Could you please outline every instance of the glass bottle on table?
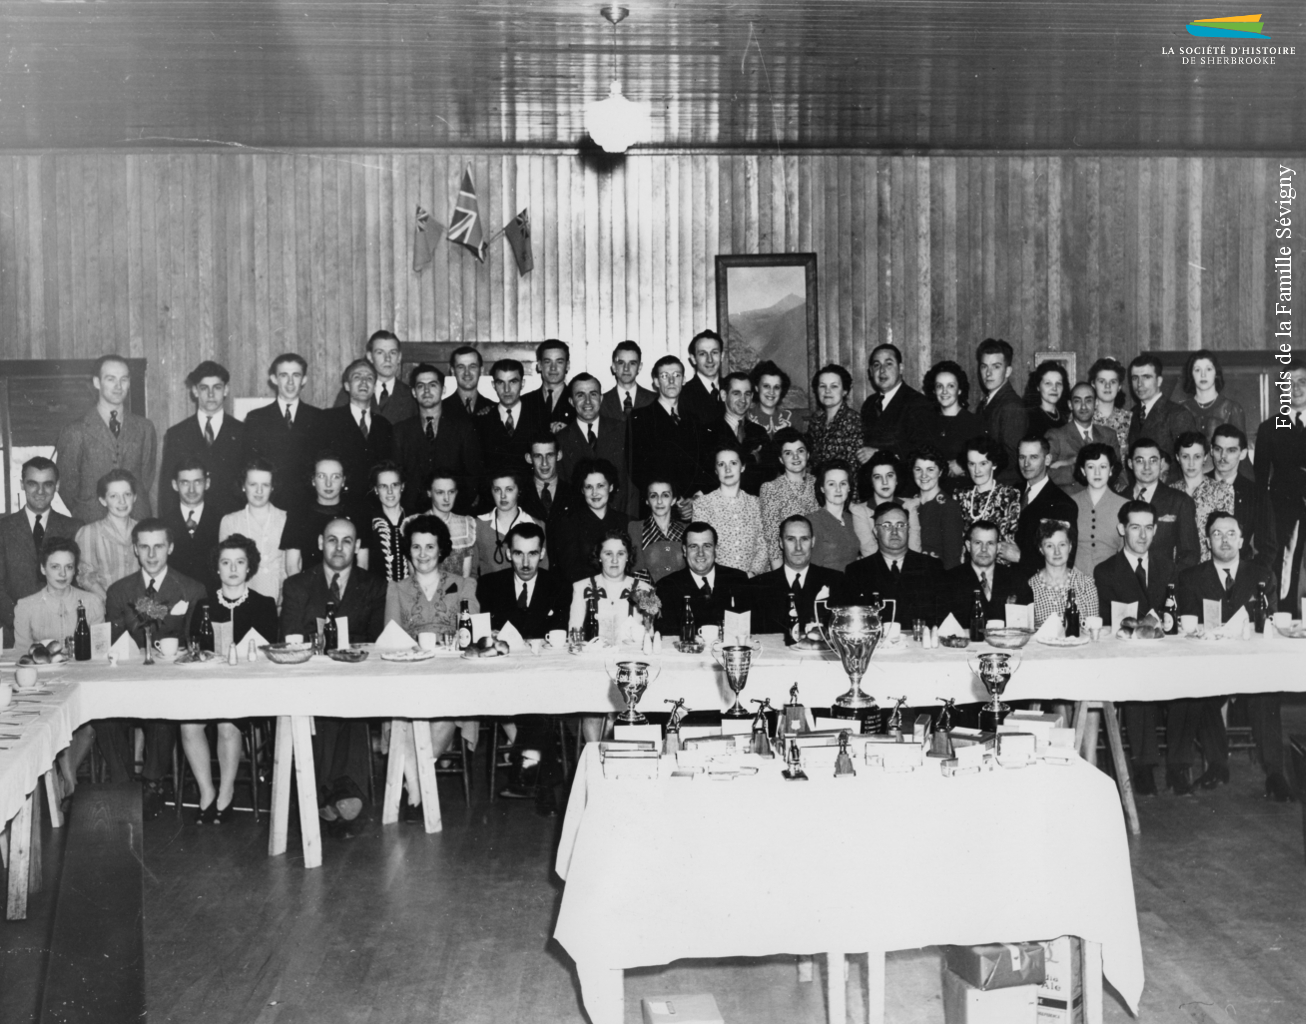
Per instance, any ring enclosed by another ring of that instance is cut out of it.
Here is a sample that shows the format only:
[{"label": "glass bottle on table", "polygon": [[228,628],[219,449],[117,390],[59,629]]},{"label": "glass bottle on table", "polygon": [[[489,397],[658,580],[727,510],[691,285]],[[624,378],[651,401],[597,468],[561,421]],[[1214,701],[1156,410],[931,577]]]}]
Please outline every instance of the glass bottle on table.
[{"label": "glass bottle on table", "polygon": [[587,643],[599,637],[598,606],[598,596],[594,587],[586,591],[585,605],[585,614],[582,626],[582,640]]},{"label": "glass bottle on table", "polygon": [[696,622],[693,614],[691,596],[687,593],[684,597],[684,605],[679,639],[682,644],[692,644],[696,642]]},{"label": "glass bottle on table", "polygon": [[193,637],[200,651],[206,651],[211,653],[215,651],[215,632],[211,621],[208,602],[203,602],[201,606],[200,620]]},{"label": "glass bottle on table", "polygon": [[1081,634],[1081,617],[1075,592],[1073,586],[1068,586],[1064,618],[1064,635],[1068,638],[1078,638]]},{"label": "glass bottle on table", "polygon": [[982,590],[976,589],[973,596],[973,602],[969,633],[969,639],[973,642],[982,642],[984,638],[984,632],[986,621],[986,613],[984,607]]},{"label": "glass bottle on table", "polygon": [[89,661],[91,657],[91,636],[83,603],[79,600],[77,608],[77,620],[73,636],[74,661]]},{"label": "glass bottle on table", "polygon": [[1258,582],[1257,589],[1250,615],[1255,633],[1260,634],[1265,633],[1267,620],[1269,616],[1269,608],[1265,582]]},{"label": "glass bottle on table", "polygon": [[461,600],[460,605],[457,633],[457,648],[461,653],[471,649],[473,635],[472,622],[467,600]]},{"label": "glass bottle on table", "polygon": [[338,628],[336,622],[336,604],[332,601],[327,601],[322,633],[322,652],[337,650],[339,646]]},{"label": "glass bottle on table", "polygon": [[1162,618],[1163,631],[1168,635],[1177,635],[1179,631],[1179,618],[1175,588],[1175,584],[1169,582],[1166,589],[1166,596],[1163,607]]},{"label": "glass bottle on table", "polygon": [[801,622],[796,606],[795,595],[790,591],[788,598],[789,604],[787,626],[785,637],[785,646],[791,646],[801,641],[803,637]]}]

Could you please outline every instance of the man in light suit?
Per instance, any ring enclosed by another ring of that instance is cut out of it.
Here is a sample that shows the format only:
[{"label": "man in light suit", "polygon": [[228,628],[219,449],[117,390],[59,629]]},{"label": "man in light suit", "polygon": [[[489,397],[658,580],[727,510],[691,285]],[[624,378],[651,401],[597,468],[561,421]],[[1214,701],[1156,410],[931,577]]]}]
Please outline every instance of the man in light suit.
[{"label": "man in light suit", "polygon": [[[335,616],[348,619],[350,643],[374,642],[385,626],[386,580],[355,565],[357,529],[349,519],[337,518],[326,521],[318,540],[322,563],[289,578],[284,583],[280,626],[282,635],[299,634],[307,637],[317,633],[317,621],[325,617],[328,601],[335,604]],[[350,822],[361,821],[366,807],[371,748],[366,720],[317,717],[313,748],[318,789],[319,815],[329,823],[342,823],[328,832],[339,836],[348,832]]]},{"label": "man in light suit", "polygon": [[126,406],[131,385],[130,370],[126,359],[117,355],[106,355],[98,360],[92,378],[98,401],[82,418],[63,427],[56,442],[55,457],[60,466],[64,500],[73,516],[89,524],[108,514],[98,499],[97,483],[104,474],[117,468],[132,472],[139,484],[132,512],[133,519],[144,519],[154,514],[151,499],[156,477],[157,438],[153,422],[129,412]]},{"label": "man in light suit", "polygon": [[[1119,509],[1117,529],[1124,541],[1123,549],[1097,565],[1093,571],[1101,616],[1106,626],[1119,626],[1112,622],[1112,602],[1124,604],[1137,603],[1136,615],[1140,619],[1152,611],[1161,620],[1168,588],[1176,579],[1174,563],[1167,553],[1155,546],[1157,512],[1148,502],[1131,500]],[[1132,774],[1135,791],[1142,796],[1157,795],[1154,767],[1159,763],[1159,748],[1156,736],[1160,705],[1146,701],[1128,701],[1121,706],[1132,757]],[[1167,786],[1182,796],[1192,791],[1187,771],[1191,763],[1191,750],[1185,760],[1177,744],[1168,744]],[[1188,719],[1201,714],[1200,702],[1181,700],[1169,703],[1168,730],[1175,735],[1190,735],[1197,727],[1195,718],[1191,725]]]},{"label": "man in light suit", "polygon": [[454,512],[470,515],[476,508],[482,462],[479,437],[469,418],[450,415],[443,400],[445,376],[435,365],[420,362],[410,373],[409,384],[417,402],[418,414],[395,425],[391,458],[402,467],[404,480],[403,507],[407,514],[415,514],[428,507],[425,490],[432,472],[437,468],[452,474],[458,489]]},{"label": "man in light suit", "polygon": [[[208,598],[204,586],[168,566],[168,561],[173,549],[172,534],[161,519],[144,519],[132,529],[133,548],[141,571],[110,584],[106,598],[106,619],[111,625],[114,642],[126,631],[141,648],[145,647],[147,621],[136,605],[144,597],[168,610],[164,618],[150,626],[150,640],[176,638],[182,647],[187,645],[198,606]],[[141,775],[145,785],[143,810],[146,819],[156,818],[163,806],[163,781],[171,766],[171,754],[178,734],[175,721],[145,721],[145,760]],[[131,720],[116,719],[93,723],[113,781],[124,782],[131,778],[134,761]]]},{"label": "man in light suit", "polygon": [[[1049,479],[1047,471],[1050,443],[1044,436],[1037,435],[1020,440],[1018,448],[1019,471],[1025,483],[1022,489],[1022,510],[1017,523],[1015,539],[1021,554],[1019,569],[1029,579],[1045,565],[1038,539],[1039,525],[1042,520],[1058,520],[1068,524],[1070,536],[1075,536],[1079,509],[1074,500]],[[1069,566],[1074,566],[1074,549],[1072,544]]]},{"label": "man in light suit", "polygon": [[983,424],[985,434],[1002,444],[1007,458],[1005,467],[995,475],[999,483],[1019,486],[1020,476],[1018,469],[1017,451],[1020,440],[1026,435],[1028,422],[1027,414],[1022,400],[1009,383],[1014,365],[1014,350],[1006,340],[989,338],[984,340],[977,348],[978,373],[984,395],[984,399],[977,410]]},{"label": "man in light suit", "polygon": [[655,392],[636,383],[642,364],[642,351],[637,343],[628,340],[620,343],[613,349],[611,371],[616,382],[615,386],[604,394],[600,411],[601,415],[622,419],[629,423],[631,413],[636,409],[652,404],[658,398]]},{"label": "man in light suit", "polygon": [[585,459],[604,458],[618,469],[619,479],[616,506],[624,511],[626,495],[630,489],[626,425],[622,420],[601,415],[602,396],[600,381],[590,374],[582,373],[573,377],[569,388],[571,395],[568,403],[574,410],[574,419],[555,434],[559,449],[558,474],[564,485],[573,484],[573,469]]},{"label": "man in light suit", "polygon": [[1187,494],[1159,481],[1165,458],[1157,442],[1147,437],[1140,437],[1130,443],[1129,461],[1135,480],[1132,498],[1151,503],[1156,512],[1156,537],[1153,543],[1155,549],[1162,552],[1174,562],[1177,572],[1196,565],[1201,554],[1195,503]]},{"label": "man in light suit", "polygon": [[354,495],[361,495],[367,488],[373,466],[390,458],[393,450],[394,426],[371,407],[377,378],[372,363],[359,358],[348,365],[342,375],[342,383],[350,398],[348,403],[322,412],[321,419],[321,446],[337,455],[343,468],[348,487]]},{"label": "man in light suit", "polygon": [[[1250,610],[1262,591],[1266,596],[1267,620],[1278,608],[1276,579],[1271,571],[1241,557],[1243,539],[1238,521],[1231,511],[1215,511],[1208,519],[1206,530],[1212,553],[1211,559],[1180,573],[1177,588],[1180,614],[1203,616],[1204,601],[1220,601],[1222,621],[1227,621],[1241,608]],[[1262,767],[1266,774],[1265,791],[1267,797],[1282,802],[1292,799],[1292,791],[1285,778],[1280,713],[1281,693],[1249,694],[1247,710]],[[1208,763],[1207,771],[1195,783],[1201,789],[1213,789],[1229,780],[1227,741],[1206,743],[1201,744]],[[1220,714],[1221,698],[1206,698],[1204,720],[1221,741],[1226,740]],[[1173,740],[1182,749],[1191,749],[1191,734]]]},{"label": "man in light suit", "polygon": [[557,339],[548,339],[536,347],[536,365],[542,381],[540,388],[522,396],[522,406],[529,407],[550,432],[557,433],[576,418],[566,380],[570,364],[569,345]]},{"label": "man in light suit", "polygon": [[1113,448],[1119,457],[1118,437],[1113,429],[1093,422],[1096,405],[1096,397],[1091,385],[1082,382],[1075,385],[1070,396],[1071,417],[1069,422],[1048,432],[1046,436],[1050,445],[1050,459],[1048,474],[1053,482],[1071,495],[1085,488],[1074,480],[1074,468],[1079,451],[1087,444],[1096,442],[1106,444]]},{"label": "man in light suit", "polygon": [[41,590],[46,585],[39,569],[39,552],[46,536],[74,537],[83,522],[54,511],[51,506],[59,485],[58,465],[45,457],[35,456],[22,465],[21,477],[25,500],[24,508],[0,519],[0,624],[3,628],[4,647],[12,647],[14,642],[14,617],[17,601]]},{"label": "man in light suit", "polygon": [[240,488],[244,466],[244,424],[225,413],[225,401],[230,379],[228,370],[219,363],[207,360],[200,363],[187,377],[186,384],[196,405],[196,414],[170,427],[164,436],[159,489],[159,515],[165,518],[178,507],[178,495],[171,485],[182,462],[202,458],[210,483],[206,502],[220,516],[243,507],[244,501]]},{"label": "man in light suit", "polygon": [[661,631],[665,634],[678,634],[683,624],[685,603],[688,598],[694,622],[697,626],[722,624],[726,610],[741,612],[750,610],[752,595],[749,578],[745,571],[716,564],[717,532],[709,523],[694,522],[687,525],[682,540],[686,563],[685,568],[671,572],[658,581],[656,587],[662,606],[660,615]]},{"label": "man in light suit", "polygon": [[1131,447],[1138,438],[1145,437],[1154,440],[1168,461],[1176,458],[1175,443],[1180,434],[1200,429],[1192,415],[1184,406],[1166,399],[1162,392],[1163,364],[1158,357],[1148,352],[1134,358],[1129,365],[1130,385],[1136,400],[1127,436],[1127,442]]},{"label": "man in light suit", "polygon": [[[376,381],[370,401],[370,411],[394,425],[417,414],[417,404],[410,387],[397,377],[403,365],[400,340],[391,331],[379,330],[372,334],[367,343],[365,358],[375,371]],[[343,385],[334,402],[335,408],[347,405],[352,400],[347,387]]]},{"label": "man in light suit", "polygon": [[815,601],[822,600],[836,605],[842,598],[845,576],[838,571],[811,564],[812,530],[810,520],[801,515],[792,515],[780,524],[782,563],[780,568],[752,577],[749,584],[752,592],[752,628],[755,633],[787,633],[789,600],[792,594],[802,630],[806,630],[816,620]]},{"label": "man in light suit", "polygon": [[245,421],[245,463],[256,457],[265,459],[274,466],[276,474],[276,506],[286,511],[292,519],[308,510],[314,502],[312,480],[314,459],[322,444],[321,419],[324,411],[301,400],[308,366],[303,357],[295,353],[282,353],[274,358],[269,368],[268,381],[277,394],[274,401],[249,413]]}]

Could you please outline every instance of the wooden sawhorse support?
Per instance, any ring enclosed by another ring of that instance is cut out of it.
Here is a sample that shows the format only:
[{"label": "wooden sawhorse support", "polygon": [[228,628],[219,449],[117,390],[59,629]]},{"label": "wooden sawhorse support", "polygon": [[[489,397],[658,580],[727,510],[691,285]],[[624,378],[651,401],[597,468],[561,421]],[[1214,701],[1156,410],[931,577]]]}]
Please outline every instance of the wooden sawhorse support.
[{"label": "wooden sawhorse support", "polygon": [[292,767],[297,788],[304,863],[305,868],[321,867],[322,853],[317,794],[312,747],[312,718],[308,716],[282,716],[277,718],[277,727],[272,786],[272,800],[268,852],[270,857],[286,853]]},{"label": "wooden sawhorse support", "polygon": [[[7,920],[25,920],[28,895],[39,893],[43,887],[40,819],[39,810],[40,802],[39,789],[28,796],[19,812],[9,824],[7,831],[0,835],[0,852],[8,869],[6,915]],[[53,769],[43,774],[52,828],[60,828],[63,823],[57,785]]]},{"label": "wooden sawhorse support", "polygon": [[391,724],[390,741],[382,816],[382,825],[394,824],[398,819],[398,811],[404,779],[404,769],[410,752],[415,751],[416,765],[425,830],[428,834],[442,831],[442,824],[436,778],[434,757],[429,720],[394,719]]},{"label": "wooden sawhorse support", "polygon": [[1088,763],[1095,765],[1099,726],[1098,713],[1105,722],[1109,748],[1111,753],[1121,800],[1131,835],[1138,836],[1141,831],[1128,764],[1124,751],[1118,714],[1114,703],[1110,701],[1080,701],[1075,704],[1074,723],[1076,748]]}]

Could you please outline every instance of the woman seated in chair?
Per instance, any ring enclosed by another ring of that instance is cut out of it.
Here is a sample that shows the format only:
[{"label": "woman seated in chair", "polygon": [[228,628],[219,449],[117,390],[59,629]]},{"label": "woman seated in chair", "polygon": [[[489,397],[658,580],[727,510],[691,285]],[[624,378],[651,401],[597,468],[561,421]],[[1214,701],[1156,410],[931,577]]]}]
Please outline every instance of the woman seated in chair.
[{"label": "woman seated in chair", "polygon": [[[278,624],[276,600],[249,588],[249,581],[258,571],[260,560],[259,548],[255,540],[240,534],[232,534],[220,541],[214,552],[219,585],[209,598],[210,621],[216,625],[230,622],[232,629],[231,641],[240,653],[244,653],[248,635],[253,629],[267,642],[276,640]],[[219,784],[215,790],[212,776],[210,747],[207,734],[207,722],[189,722],[180,724],[181,744],[199,789],[197,824],[221,824],[230,820],[236,777],[242,745],[240,727],[232,721],[216,722]]]},{"label": "woman seated in chair", "polygon": [[[460,575],[452,575],[440,569],[453,549],[449,528],[443,520],[431,514],[417,514],[406,520],[403,531],[403,544],[414,572],[402,581],[388,583],[385,618],[394,621],[411,636],[416,637],[421,633],[452,634],[457,632],[461,603],[466,602],[470,613],[477,614],[480,609],[476,594],[476,581]],[[478,738],[479,722],[437,719],[429,722],[434,756],[438,760],[452,745],[456,728],[460,729],[469,746],[475,748]],[[416,822],[421,801],[416,765],[416,752],[405,732],[405,784],[408,802],[403,819]],[[419,720],[413,727],[423,727]]]}]

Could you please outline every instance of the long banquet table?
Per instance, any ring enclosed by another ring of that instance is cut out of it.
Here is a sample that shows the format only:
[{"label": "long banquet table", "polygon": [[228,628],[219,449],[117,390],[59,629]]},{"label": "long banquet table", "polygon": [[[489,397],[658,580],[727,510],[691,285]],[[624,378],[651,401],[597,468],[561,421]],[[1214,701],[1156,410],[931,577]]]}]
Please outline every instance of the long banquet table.
[{"label": "long banquet table", "polygon": [[1088,1024],[1101,1022],[1101,971],[1136,1013],[1143,985],[1143,967],[1127,839],[1111,779],[1081,761],[944,778],[935,761],[911,774],[890,774],[859,764],[852,779],[812,772],[808,782],[785,782],[779,760],[763,761],[757,775],[724,782],[669,777],[669,769],[657,780],[605,779],[596,744],[579,762],[555,867],[566,883],[554,935],[576,962],[587,1012],[594,1024],[621,1024],[623,969],[685,959],[829,952],[830,1020],[844,1020],[841,962],[845,953],[869,953],[868,1011],[872,1022],[883,1021],[883,953],[937,944],[968,945],[1079,936],[1086,941],[1084,995]]},{"label": "long banquet table", "polygon": [[[415,719],[613,711],[622,705],[605,669],[618,651],[572,655],[562,652],[467,660],[445,655],[419,663],[382,662],[375,656],[355,666],[317,657],[302,665],[278,666],[264,660],[237,665],[60,664],[41,668],[48,696],[24,697],[0,714],[0,735],[19,735],[19,740],[0,739],[0,821],[10,821],[22,811],[53,759],[79,725],[99,718],[132,717],[195,720],[265,716],[278,718],[284,736],[300,736],[293,746],[301,786],[311,779],[310,716]],[[1299,669],[1306,644],[1278,637],[1214,642],[1172,638],[1152,642],[1106,639],[1077,648],[1025,647],[1022,664],[1007,687],[1007,698],[1082,701],[1154,700],[1276,690],[1306,691],[1306,674]],[[976,650],[924,649],[908,644],[900,653],[876,652],[862,686],[882,702],[904,695],[917,707],[947,697],[964,703],[983,699],[982,690],[966,663]],[[776,636],[767,636],[752,668],[743,699],[769,697],[778,707],[797,681],[803,701],[812,706],[828,705],[848,684],[832,654],[790,653]],[[645,709],[662,708],[664,699],[685,698],[690,708],[725,708],[730,694],[710,655],[680,655],[668,643],[655,659],[661,671],[640,702]],[[301,814],[308,866],[320,859],[316,815]],[[288,806],[291,763],[288,749],[277,763],[281,802],[273,808]],[[11,650],[0,656],[0,667],[13,662]],[[284,813],[279,825],[284,850]]]}]

